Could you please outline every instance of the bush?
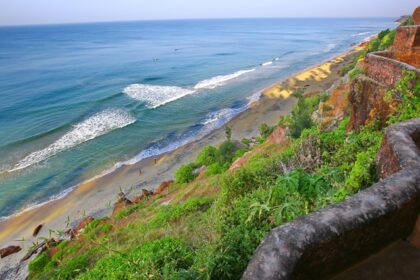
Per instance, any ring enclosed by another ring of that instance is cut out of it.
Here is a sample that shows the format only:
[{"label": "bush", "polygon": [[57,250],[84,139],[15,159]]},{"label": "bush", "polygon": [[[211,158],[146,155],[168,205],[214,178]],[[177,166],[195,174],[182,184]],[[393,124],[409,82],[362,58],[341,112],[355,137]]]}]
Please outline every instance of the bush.
[{"label": "bush", "polygon": [[200,152],[196,159],[196,163],[199,165],[203,166],[209,166],[218,161],[218,149],[212,146],[205,146]]},{"label": "bush", "polygon": [[233,143],[229,141],[224,141],[219,148],[218,158],[218,162],[222,165],[225,165],[223,164],[227,163],[231,164],[236,151],[238,150],[237,146]]},{"label": "bush", "polygon": [[208,166],[205,172],[206,176],[211,176],[219,174],[221,174],[227,170],[228,166],[229,165],[224,165],[223,167],[220,163],[216,162]]},{"label": "bush", "polygon": [[268,126],[268,125],[264,123],[259,126],[259,128],[260,136],[265,139],[268,138],[269,135],[273,132],[274,128],[274,126]]},{"label": "bush", "polygon": [[403,77],[395,84],[394,89],[389,91],[385,99],[387,100],[392,99],[397,99],[399,103],[395,111],[395,114],[388,119],[388,124],[393,124],[405,120],[418,117],[420,116],[420,79],[417,74],[413,71],[403,71]]},{"label": "bush", "polygon": [[293,94],[299,99],[297,105],[293,108],[290,120],[289,121],[289,125],[290,135],[294,138],[299,138],[303,130],[312,127],[313,123],[311,117],[312,113],[316,110],[319,104],[320,100],[319,96],[307,97],[306,99],[301,92]]},{"label": "bush", "polygon": [[199,174],[194,174],[194,169],[195,171],[196,165],[193,163],[189,163],[191,164],[186,164],[181,166],[176,172],[175,177],[177,182],[182,184],[184,183],[188,183],[194,180],[198,175]]}]

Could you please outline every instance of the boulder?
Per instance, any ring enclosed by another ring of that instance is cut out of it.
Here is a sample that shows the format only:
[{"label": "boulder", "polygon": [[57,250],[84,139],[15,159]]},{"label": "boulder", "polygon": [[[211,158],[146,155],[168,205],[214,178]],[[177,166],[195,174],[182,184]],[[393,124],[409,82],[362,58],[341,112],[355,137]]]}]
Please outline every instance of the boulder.
[{"label": "boulder", "polygon": [[37,226],[34,230],[32,236],[35,237],[38,235],[43,226],[43,224],[41,224]]},{"label": "boulder", "polygon": [[21,247],[19,246],[12,245],[1,249],[0,250],[0,257],[3,258],[4,258],[10,255],[18,252],[21,251]]}]

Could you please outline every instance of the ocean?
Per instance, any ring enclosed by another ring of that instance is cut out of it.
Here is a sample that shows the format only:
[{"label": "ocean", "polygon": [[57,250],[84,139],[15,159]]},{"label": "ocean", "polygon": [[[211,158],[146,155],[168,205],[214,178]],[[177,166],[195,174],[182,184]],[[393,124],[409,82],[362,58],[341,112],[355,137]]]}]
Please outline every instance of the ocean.
[{"label": "ocean", "polygon": [[251,101],[258,99],[261,90],[291,74],[323,61],[349,49],[352,44],[360,42],[384,29],[397,26],[391,18],[325,19],[233,19],[156,21],[0,27],[0,217],[4,218],[30,207],[64,195],[82,182],[125,164],[131,164],[176,148],[205,135],[222,125],[247,108]]}]

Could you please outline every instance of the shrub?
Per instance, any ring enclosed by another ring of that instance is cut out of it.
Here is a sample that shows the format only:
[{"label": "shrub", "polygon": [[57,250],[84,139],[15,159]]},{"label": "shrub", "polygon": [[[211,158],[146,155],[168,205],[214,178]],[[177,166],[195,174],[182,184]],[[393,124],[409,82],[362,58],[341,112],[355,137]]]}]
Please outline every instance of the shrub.
[{"label": "shrub", "polygon": [[184,183],[188,183],[192,181],[196,178],[198,174],[194,174],[194,169],[195,171],[196,165],[193,163],[189,163],[191,164],[186,164],[181,166],[176,172],[175,177],[177,182],[182,184]]},{"label": "shrub", "polygon": [[395,83],[394,89],[389,91],[385,99],[388,100],[393,98],[399,101],[399,103],[395,111],[395,114],[388,119],[388,124],[393,124],[405,120],[418,117],[420,116],[420,80],[417,74],[413,71],[404,71],[403,76],[400,80]]},{"label": "shrub", "polygon": [[289,121],[289,125],[290,135],[294,138],[299,138],[303,130],[309,128],[313,126],[313,121],[312,123],[311,115],[316,109],[319,104],[320,100],[319,96],[307,97],[306,99],[303,95],[301,91],[294,94],[298,99],[297,105],[293,108],[290,120]]},{"label": "shrub", "polygon": [[225,126],[225,133],[226,139],[227,141],[231,141],[232,131],[231,127],[227,126]]},{"label": "shrub", "polygon": [[395,38],[396,32],[396,30],[394,30],[389,32],[380,39],[380,44],[379,42],[378,50],[380,50],[380,51],[388,49],[393,43]]},{"label": "shrub", "polygon": [[259,126],[259,128],[260,136],[265,139],[268,138],[269,135],[273,132],[274,128],[274,126],[268,126],[268,125],[264,123]]},{"label": "shrub", "polygon": [[222,165],[226,163],[231,163],[236,152],[238,148],[237,147],[235,144],[229,141],[224,141],[219,148],[218,158],[218,162]]},{"label": "shrub", "polygon": [[199,165],[202,165],[209,166],[216,162],[218,159],[218,149],[212,146],[205,146],[200,152],[196,159],[196,163]]},{"label": "shrub", "polygon": [[216,162],[208,166],[205,172],[206,176],[211,176],[219,174],[221,174],[228,169],[226,165],[222,166],[219,162]]}]

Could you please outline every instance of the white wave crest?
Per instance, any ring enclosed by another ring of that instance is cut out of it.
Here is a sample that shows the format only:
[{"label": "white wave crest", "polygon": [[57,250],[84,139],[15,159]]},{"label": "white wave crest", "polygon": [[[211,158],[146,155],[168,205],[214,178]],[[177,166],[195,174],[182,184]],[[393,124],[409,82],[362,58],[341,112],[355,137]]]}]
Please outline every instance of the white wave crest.
[{"label": "white wave crest", "polygon": [[261,66],[267,66],[273,64],[273,61],[267,61],[269,62],[262,63]]},{"label": "white wave crest", "polygon": [[257,69],[249,69],[247,70],[241,70],[231,74],[227,75],[222,75],[216,76],[212,78],[201,81],[194,86],[194,89],[198,90],[199,89],[213,89],[220,86],[224,85],[227,81],[237,78],[247,73],[249,73],[254,71]]},{"label": "white wave crest", "polygon": [[194,93],[196,91],[189,89],[187,89],[175,86],[161,86],[157,85],[137,84],[132,84],[123,89],[123,93],[132,98],[141,101],[145,102],[149,108],[156,108],[165,104],[176,100],[190,94]]},{"label": "white wave crest", "polygon": [[328,44],[324,50],[324,53],[326,53],[332,50],[336,47],[336,44],[332,43],[331,43],[329,44]]},{"label": "white wave crest", "polygon": [[355,37],[364,36],[368,34],[370,34],[370,32],[362,32],[354,34],[353,34],[350,36]]},{"label": "white wave crest", "polygon": [[124,127],[135,122],[135,118],[125,111],[120,109],[108,109],[95,114],[83,121],[75,125],[72,129],[46,148],[33,152],[18,162],[10,172],[26,168],[32,165],[45,160],[63,151],[74,147],[80,144],[105,134],[113,130]]}]

